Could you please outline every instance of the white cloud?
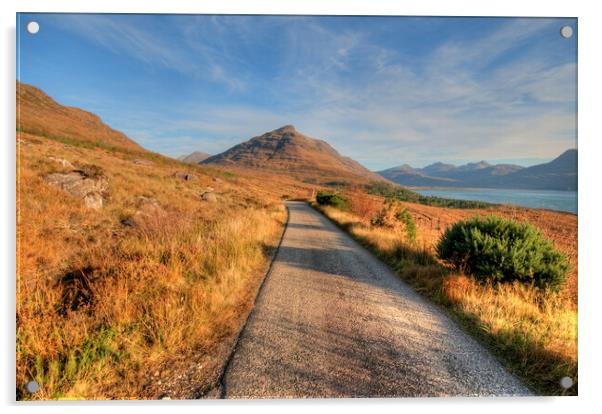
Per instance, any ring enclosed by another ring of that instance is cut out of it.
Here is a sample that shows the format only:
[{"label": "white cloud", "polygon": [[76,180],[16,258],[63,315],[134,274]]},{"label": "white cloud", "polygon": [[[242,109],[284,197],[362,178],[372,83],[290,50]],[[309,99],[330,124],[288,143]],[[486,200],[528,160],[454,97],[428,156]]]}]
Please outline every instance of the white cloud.
[{"label": "white cloud", "polygon": [[[529,49],[529,38],[557,28],[555,19],[511,19],[479,39],[450,40],[434,48],[430,54],[410,58],[376,42],[367,30],[336,30],[315,19],[304,17],[295,18],[228,16],[173,18],[181,29],[167,36],[160,29],[120,23],[117,17],[88,16],[70,21],[71,30],[115,52],[129,55],[147,64],[160,66],[223,85],[235,96],[257,96],[254,103],[242,104],[201,102],[203,97],[180,103],[179,108],[156,109],[151,117],[142,110],[127,108],[131,119],[118,121],[119,126],[150,148],[173,155],[198,150],[216,153],[243,140],[291,122],[308,135],[326,139],[345,155],[351,156],[371,168],[378,169],[406,163],[423,164],[434,161],[535,158],[553,157],[574,144],[575,128],[576,63],[551,61],[543,51]],[[261,44],[266,56],[248,55]],[[510,52],[520,52],[512,59],[498,62]],[[268,74],[258,73],[258,68],[269,69]]]}]

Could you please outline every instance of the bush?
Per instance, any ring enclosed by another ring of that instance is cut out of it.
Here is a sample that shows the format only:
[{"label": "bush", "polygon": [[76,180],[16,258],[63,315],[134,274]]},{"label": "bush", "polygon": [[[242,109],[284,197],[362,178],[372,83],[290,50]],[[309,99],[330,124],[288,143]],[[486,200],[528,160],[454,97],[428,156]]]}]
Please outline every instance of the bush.
[{"label": "bush", "polygon": [[323,192],[319,192],[316,196],[316,202],[321,205],[325,205],[332,206],[336,208],[344,211],[348,210],[348,203],[346,199],[337,194],[327,193]]},{"label": "bush", "polygon": [[520,223],[494,216],[490,216],[484,219],[478,217],[457,223],[445,231],[436,248],[439,257],[453,266],[481,280],[491,280],[495,282],[504,282],[517,281],[557,291],[564,281],[568,270],[568,262],[563,254],[555,250],[550,242],[533,226],[527,223]]},{"label": "bush", "polygon": [[370,222],[372,226],[377,227],[393,228],[397,227],[401,224],[405,232],[407,241],[412,244],[415,244],[416,240],[416,234],[417,232],[416,225],[409,211],[394,199],[389,199],[385,201],[383,208],[374,216],[373,216]]},{"label": "bush", "polygon": [[403,223],[405,227],[406,237],[410,243],[416,243],[416,225],[412,217],[407,208],[404,208],[395,215],[396,219]]}]

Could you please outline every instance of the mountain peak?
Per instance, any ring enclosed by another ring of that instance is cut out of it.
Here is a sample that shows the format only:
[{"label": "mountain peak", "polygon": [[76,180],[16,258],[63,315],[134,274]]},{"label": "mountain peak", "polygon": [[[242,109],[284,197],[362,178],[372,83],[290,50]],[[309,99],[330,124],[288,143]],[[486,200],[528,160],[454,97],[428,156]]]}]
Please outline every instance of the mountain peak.
[{"label": "mountain peak", "polygon": [[380,176],[368,170],[352,159],[341,155],[325,141],[307,136],[297,131],[293,125],[286,125],[279,128],[248,140],[233,147],[220,154],[210,157],[201,163],[206,164],[215,164],[284,172],[299,177],[308,182],[364,182],[382,180]]},{"label": "mountain peak", "polygon": [[273,131],[273,132],[280,133],[295,133],[297,132],[294,126],[290,124],[281,127]]}]

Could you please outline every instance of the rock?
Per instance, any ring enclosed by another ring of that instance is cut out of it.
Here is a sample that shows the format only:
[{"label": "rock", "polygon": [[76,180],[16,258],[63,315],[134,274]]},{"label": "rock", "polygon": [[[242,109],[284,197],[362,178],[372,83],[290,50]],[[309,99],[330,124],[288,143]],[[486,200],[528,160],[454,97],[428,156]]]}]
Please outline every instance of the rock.
[{"label": "rock", "polygon": [[150,216],[160,214],[164,212],[164,211],[159,202],[155,199],[151,197],[139,196],[136,202],[138,210],[135,215],[141,215]]},{"label": "rock", "polygon": [[76,197],[80,198],[85,202],[86,207],[96,209],[102,208],[105,204],[108,194],[107,190],[108,184],[108,180],[103,176],[95,176],[91,177],[80,171],[71,171],[66,173],[53,173],[46,176],[46,180],[49,184],[61,189]]},{"label": "rock", "polygon": [[208,192],[204,192],[201,196],[201,199],[205,201],[212,202],[217,202],[217,197],[215,193],[214,192],[206,191]]},{"label": "rock", "polygon": [[99,193],[93,192],[95,193],[90,193],[86,195],[85,195],[83,199],[86,206],[86,207],[94,209],[99,209],[103,207],[105,201],[102,195]]},{"label": "rock", "polygon": [[125,226],[130,227],[134,227],[136,226],[135,222],[131,219],[129,218],[124,219],[120,220],[120,223]]},{"label": "rock", "polygon": [[213,177],[212,180],[214,182],[221,182],[222,180],[217,177]]},{"label": "rock", "polygon": [[134,164],[141,165],[150,166],[148,165],[153,165],[153,164],[150,160],[137,159],[133,161]]},{"label": "rock", "polygon": [[196,179],[196,176],[193,174],[185,172],[177,172],[173,175],[177,178],[188,181],[192,181]]},{"label": "rock", "polygon": [[69,168],[74,168],[73,164],[67,160],[66,159],[58,158],[53,156],[49,156],[48,159],[56,162],[60,164],[64,167]]}]

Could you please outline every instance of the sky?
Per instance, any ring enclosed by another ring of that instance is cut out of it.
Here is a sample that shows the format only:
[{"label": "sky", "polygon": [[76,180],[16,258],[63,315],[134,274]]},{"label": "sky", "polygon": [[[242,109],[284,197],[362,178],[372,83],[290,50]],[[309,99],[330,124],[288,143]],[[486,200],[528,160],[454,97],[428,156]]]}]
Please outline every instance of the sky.
[{"label": "sky", "polygon": [[[17,76],[20,81],[39,87],[60,103],[94,112],[112,127],[122,131],[145,148],[173,157],[199,150],[215,154],[248,139],[290,123],[307,136],[324,139],[344,155],[375,171],[407,163],[417,168],[439,161],[457,164],[476,161],[503,162],[527,166],[548,161],[576,145],[577,20],[573,18],[514,18],[285,16],[51,14],[18,14],[17,19]],[[38,21],[41,30],[33,36],[25,30],[29,21]],[[561,26],[571,25],[574,35],[567,39],[560,35]]]}]

